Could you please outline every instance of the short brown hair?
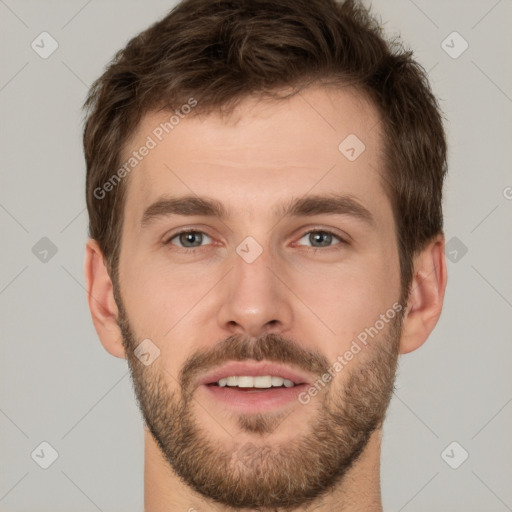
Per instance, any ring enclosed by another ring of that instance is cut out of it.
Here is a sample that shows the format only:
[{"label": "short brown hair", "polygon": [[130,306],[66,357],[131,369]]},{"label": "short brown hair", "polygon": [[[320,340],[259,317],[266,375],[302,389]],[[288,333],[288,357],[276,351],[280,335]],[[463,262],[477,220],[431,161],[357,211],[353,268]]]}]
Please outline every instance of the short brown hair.
[{"label": "short brown hair", "polygon": [[312,83],[351,84],[368,96],[379,112],[384,136],[383,185],[392,205],[396,225],[401,274],[402,299],[406,300],[413,275],[413,258],[443,229],[442,190],[446,169],[446,143],[439,106],[430,88],[425,71],[397,39],[388,42],[384,37],[379,23],[361,3],[356,1],[315,0],[184,0],[166,16],[129,41],[126,47],[116,54],[104,73],[91,87],[83,109],[87,112],[83,138],[87,170],[86,197],[89,219],[89,236],[98,241],[106,260],[111,277],[116,283],[121,239],[126,179],[99,200],[94,192],[110,178],[121,163],[120,155],[144,114],[157,110],[173,111],[192,97],[198,102],[193,113],[227,112],[248,95],[274,96],[279,89],[289,88],[296,92]]}]

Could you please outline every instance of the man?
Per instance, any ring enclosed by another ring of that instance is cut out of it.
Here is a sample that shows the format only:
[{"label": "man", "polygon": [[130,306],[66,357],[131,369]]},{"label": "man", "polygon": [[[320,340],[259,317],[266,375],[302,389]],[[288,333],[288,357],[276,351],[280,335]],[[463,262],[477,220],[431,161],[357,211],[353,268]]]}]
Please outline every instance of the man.
[{"label": "man", "polygon": [[127,359],[145,426],[145,512],[182,511],[382,511],[379,467],[382,425],[393,389],[398,357],[422,346],[440,317],[447,280],[442,225],[442,187],[446,169],[446,144],[439,109],[422,69],[398,43],[386,43],[376,22],[360,4],[330,0],[185,0],[160,21],[130,41],[90,90],[84,134],[90,228],[85,264],[89,306],[97,333],[109,354]]}]

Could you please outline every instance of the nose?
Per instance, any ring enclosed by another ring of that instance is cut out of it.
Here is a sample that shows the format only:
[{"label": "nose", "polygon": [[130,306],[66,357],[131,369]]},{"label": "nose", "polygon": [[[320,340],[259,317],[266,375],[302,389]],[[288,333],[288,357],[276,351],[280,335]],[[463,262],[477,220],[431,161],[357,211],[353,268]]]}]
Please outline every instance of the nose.
[{"label": "nose", "polygon": [[221,329],[229,335],[236,334],[242,334],[252,337],[257,337],[270,332],[281,332],[289,329],[292,322],[292,314],[291,292],[283,282],[283,277],[276,260],[266,248],[255,260],[249,263],[235,252],[233,256],[233,269],[228,275],[223,285],[222,302],[218,314],[218,321]]}]

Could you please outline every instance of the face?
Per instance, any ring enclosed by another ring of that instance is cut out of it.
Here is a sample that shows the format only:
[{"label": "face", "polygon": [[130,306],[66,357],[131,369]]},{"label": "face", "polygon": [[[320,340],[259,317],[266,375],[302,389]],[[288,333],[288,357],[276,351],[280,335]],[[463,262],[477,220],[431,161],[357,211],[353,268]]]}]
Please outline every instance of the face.
[{"label": "face", "polygon": [[[114,283],[123,340],[139,404],[148,427],[173,471],[196,491],[226,505],[242,507],[294,506],[308,502],[339,483],[382,423],[392,392],[398,355],[402,318],[398,254],[392,210],[382,184],[380,153],[382,145],[377,112],[350,88],[336,90],[308,89],[290,99],[277,101],[245,100],[229,119],[215,114],[185,117],[159,141],[154,132],[170,116],[158,112],[144,117],[124,156],[146,144],[149,135],[156,143],[128,177],[119,268],[119,283]],[[142,341],[157,358],[145,366],[133,352]],[[364,144],[364,152],[354,141],[353,134]]]}]

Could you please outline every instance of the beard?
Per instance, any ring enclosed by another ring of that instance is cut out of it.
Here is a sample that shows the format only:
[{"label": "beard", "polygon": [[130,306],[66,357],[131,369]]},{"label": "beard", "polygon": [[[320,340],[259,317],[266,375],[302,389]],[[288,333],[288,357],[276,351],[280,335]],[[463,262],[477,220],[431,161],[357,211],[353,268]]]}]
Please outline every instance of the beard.
[{"label": "beard", "polygon": [[[118,293],[118,319],[138,405],[145,422],[171,469],[192,489],[206,498],[234,509],[254,509],[272,511],[291,511],[312,503],[335,489],[363,452],[373,433],[381,428],[393,392],[399,349],[403,312],[399,312],[377,336],[340,373],[343,377],[335,378],[306,406],[311,412],[305,425],[297,426],[301,433],[293,436],[286,443],[264,442],[262,438],[276,430],[291,412],[240,414],[234,416],[241,434],[254,436],[254,442],[239,443],[234,435],[231,444],[214,439],[206,426],[199,422],[194,411],[195,402],[193,385],[197,376],[228,361],[264,360],[294,365],[320,378],[333,365],[322,354],[306,349],[274,332],[254,339],[239,335],[231,336],[211,347],[192,354],[182,367],[174,390],[169,389],[169,384],[164,375],[165,370],[157,364],[145,367],[133,353],[139,341],[130,325]],[[343,379],[343,385],[335,386],[336,382]]]}]

